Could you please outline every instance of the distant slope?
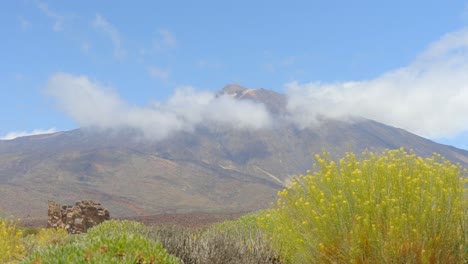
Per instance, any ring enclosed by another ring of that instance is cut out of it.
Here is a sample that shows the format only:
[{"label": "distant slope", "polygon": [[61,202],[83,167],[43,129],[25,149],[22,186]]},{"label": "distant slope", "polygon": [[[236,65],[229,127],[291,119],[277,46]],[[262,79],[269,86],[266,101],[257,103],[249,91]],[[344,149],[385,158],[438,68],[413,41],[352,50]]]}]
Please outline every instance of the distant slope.
[{"label": "distant slope", "polygon": [[[252,210],[268,206],[275,199],[276,193],[291,175],[302,173],[312,167],[313,155],[325,149],[337,158],[347,151],[361,152],[367,149],[379,152],[387,148],[411,147],[418,155],[431,156],[434,151],[453,161],[468,167],[468,151],[435,143],[406,131],[369,120],[362,120],[353,123],[328,120],[317,128],[299,129],[287,122],[277,122],[272,129],[253,131],[240,131],[212,125],[200,126],[192,133],[180,132],[160,142],[144,142],[135,140],[131,131],[98,133],[80,129],[46,135],[31,136],[8,141],[0,141],[0,211],[23,217],[45,217],[48,199],[69,203],[79,199],[97,199],[115,215],[146,215],[164,212]],[[240,100],[252,100],[264,103],[273,114],[280,116],[284,113],[286,100],[283,95],[264,89],[254,90],[236,86],[228,86],[222,92]]]}]

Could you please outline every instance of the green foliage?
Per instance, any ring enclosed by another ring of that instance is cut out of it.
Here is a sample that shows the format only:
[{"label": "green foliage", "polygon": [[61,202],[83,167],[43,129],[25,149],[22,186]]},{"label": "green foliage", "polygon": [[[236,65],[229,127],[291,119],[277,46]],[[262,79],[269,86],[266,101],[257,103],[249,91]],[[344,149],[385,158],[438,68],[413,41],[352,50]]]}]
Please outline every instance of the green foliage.
[{"label": "green foliage", "polygon": [[[227,256],[232,256],[230,257],[223,260],[230,260],[231,261],[226,263],[236,263],[236,259],[242,260],[241,263],[280,263],[279,255],[270,247],[268,237],[259,227],[257,221],[258,218],[266,213],[266,211],[260,211],[260,212],[248,214],[235,221],[227,221],[216,225],[204,232],[200,238],[200,243],[206,251],[214,248],[219,250],[219,253],[223,253]],[[210,262],[213,263],[223,263],[225,262]]]},{"label": "green foliage", "polygon": [[45,248],[39,248],[25,259],[23,263],[180,263],[177,258],[168,254],[161,244],[155,242],[138,232],[144,231],[145,227],[138,223],[126,221],[107,221],[89,230],[89,234],[80,235],[76,235],[65,244],[52,244]]},{"label": "green foliage", "polygon": [[96,226],[88,230],[87,235],[89,237],[99,237],[105,234],[120,234],[124,233],[129,234],[138,234],[144,236],[148,233],[148,227],[138,222],[125,220],[110,220]]},{"label": "green foliage", "polygon": [[22,228],[22,233],[23,237],[26,237],[30,235],[35,235],[39,233],[41,229],[32,227],[24,227],[26,228]]},{"label": "green foliage", "polygon": [[260,226],[270,233],[274,247],[280,250],[284,261],[291,263],[464,263],[468,258],[466,206],[463,201],[464,181],[462,177],[467,172],[436,154],[431,158],[423,159],[401,149],[386,151],[378,157],[372,153],[363,153],[363,159],[358,159],[353,153],[348,153],[338,164],[328,158],[328,154],[316,156],[317,162],[314,173],[308,172],[293,179],[290,185],[280,193],[276,208],[258,219]]},{"label": "green foliage", "polygon": [[[23,232],[23,237],[22,242],[26,249],[26,256],[38,249],[47,247],[52,244],[65,244],[70,238],[67,232],[63,229],[44,228],[38,229],[26,228]],[[29,235],[24,235],[26,232]]]},{"label": "green foliage", "polygon": [[173,226],[146,226],[137,222],[127,221],[108,221],[90,229],[87,234],[79,235],[68,235],[64,230],[46,229],[41,229],[37,233],[26,236],[23,241],[26,246],[28,254],[22,263],[179,263],[179,259],[185,263],[280,263],[278,255],[268,246],[268,242],[257,225],[256,217],[264,213],[249,214],[236,221],[227,221],[204,230],[185,228]]}]

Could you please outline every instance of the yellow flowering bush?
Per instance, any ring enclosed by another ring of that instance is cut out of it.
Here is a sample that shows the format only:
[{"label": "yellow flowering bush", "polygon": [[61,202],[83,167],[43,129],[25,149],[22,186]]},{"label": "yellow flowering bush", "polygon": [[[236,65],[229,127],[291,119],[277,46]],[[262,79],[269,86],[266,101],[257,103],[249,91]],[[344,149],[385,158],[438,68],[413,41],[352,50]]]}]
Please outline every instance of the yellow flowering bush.
[{"label": "yellow flowering bush", "polygon": [[438,154],[430,158],[424,159],[402,149],[396,150],[388,150],[380,155],[365,152],[360,159],[354,153],[349,153],[337,163],[331,160],[327,154],[317,155],[313,173],[310,171],[293,179],[290,185],[280,192],[276,207],[268,215],[259,218],[259,225],[269,231],[274,248],[280,249],[285,262],[294,263],[465,263],[468,254],[466,204],[463,199],[466,170],[449,162]]},{"label": "yellow flowering bush", "polygon": [[21,259],[25,253],[25,249],[22,243],[22,232],[18,225],[17,221],[5,219],[0,218],[0,263],[11,263]]},{"label": "yellow flowering bush", "polygon": [[35,234],[31,234],[23,238],[23,243],[25,246],[27,254],[39,249],[48,247],[49,245],[58,244],[65,244],[70,237],[66,230],[62,229],[46,228],[41,228]]}]

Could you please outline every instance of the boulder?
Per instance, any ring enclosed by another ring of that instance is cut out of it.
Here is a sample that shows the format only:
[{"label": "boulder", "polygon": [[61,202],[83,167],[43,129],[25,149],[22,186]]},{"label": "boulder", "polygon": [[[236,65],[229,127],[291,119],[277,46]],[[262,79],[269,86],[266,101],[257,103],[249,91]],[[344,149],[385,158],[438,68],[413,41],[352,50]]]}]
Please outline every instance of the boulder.
[{"label": "boulder", "polygon": [[100,203],[97,203],[91,200],[84,200],[82,201],[77,201],[74,206],[69,205],[63,206],[52,201],[48,201],[48,221],[47,228],[64,228],[68,233],[73,234],[85,233],[90,228],[111,218],[108,210],[102,207]]}]

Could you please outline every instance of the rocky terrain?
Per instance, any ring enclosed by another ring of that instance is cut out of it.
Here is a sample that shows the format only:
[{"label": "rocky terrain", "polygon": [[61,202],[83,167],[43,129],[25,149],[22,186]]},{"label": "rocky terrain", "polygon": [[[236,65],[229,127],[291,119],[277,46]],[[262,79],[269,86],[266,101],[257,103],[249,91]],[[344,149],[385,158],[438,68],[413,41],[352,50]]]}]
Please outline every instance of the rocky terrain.
[{"label": "rocky terrain", "polygon": [[98,203],[91,200],[86,200],[82,201],[77,201],[74,206],[70,205],[61,205],[52,201],[48,201],[48,215],[47,228],[58,228],[66,230],[69,234],[75,234],[86,233],[88,229],[110,219],[110,214],[108,210],[104,208]]},{"label": "rocky terrain", "polygon": [[[452,161],[468,166],[468,151],[436,143],[403,130],[370,120],[359,119],[353,121],[323,120],[318,127],[301,129],[286,121],[277,121],[271,129],[241,130],[214,124],[199,125],[193,132],[179,132],[162,141],[144,141],[135,136],[135,131],[95,131],[88,129],[79,129],[50,134],[25,137],[0,142],[0,211],[26,219],[32,220],[45,217],[47,212],[47,200],[53,200],[63,204],[72,204],[76,201],[90,199],[99,201],[117,217],[126,217],[194,212],[212,212],[219,213],[249,211],[269,206],[276,198],[277,191],[283,187],[291,176],[312,168],[313,155],[325,149],[337,158],[348,151],[361,152],[365,150],[381,151],[387,148],[412,148],[417,155],[431,156],[433,152],[438,152]],[[284,111],[286,100],[284,95],[264,89],[248,89],[238,86],[228,86],[219,94],[226,94],[239,100],[250,100],[263,103],[273,115],[280,117]]]}]

